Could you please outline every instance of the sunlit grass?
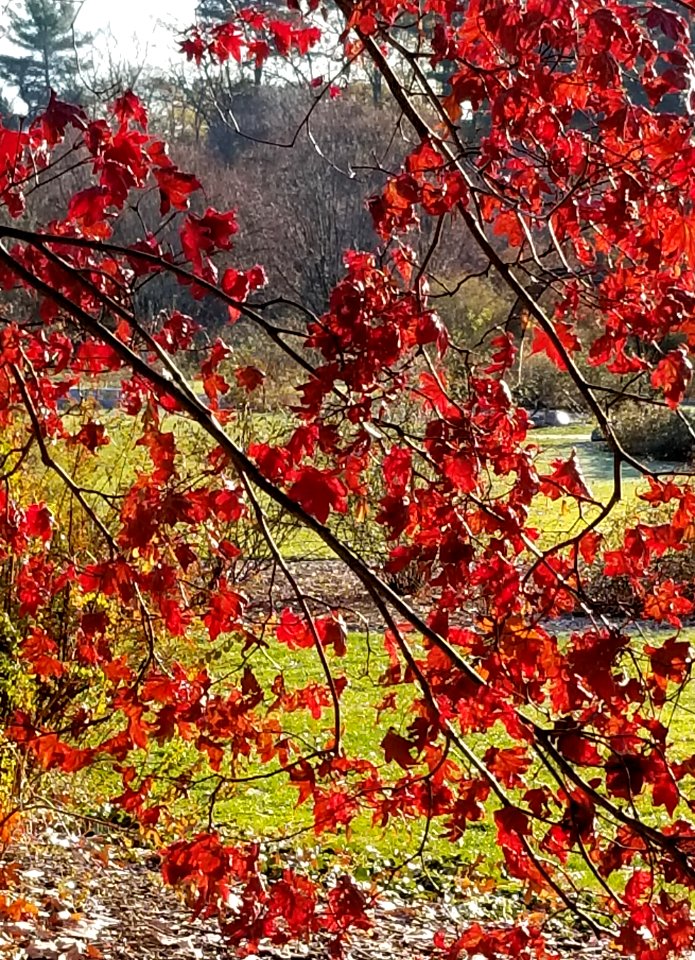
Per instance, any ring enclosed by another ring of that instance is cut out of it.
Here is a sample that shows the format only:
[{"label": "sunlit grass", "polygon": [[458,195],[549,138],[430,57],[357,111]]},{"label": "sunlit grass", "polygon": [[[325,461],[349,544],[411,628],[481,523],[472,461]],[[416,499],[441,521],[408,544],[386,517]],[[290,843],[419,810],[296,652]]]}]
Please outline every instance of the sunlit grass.
[{"label": "sunlit grass", "polygon": [[[283,772],[276,777],[237,786],[214,810],[213,822],[231,837],[262,838],[295,850],[310,850],[314,861],[323,857],[350,858],[356,869],[367,871],[370,876],[389,874],[391,866],[413,857],[420,868],[407,874],[427,886],[434,876],[461,877],[478,857],[490,862],[485,870],[492,873],[498,854],[495,829],[490,817],[482,823],[470,825],[461,841],[453,843],[446,838],[444,825],[434,819],[421,857],[425,821],[396,818],[384,828],[373,822],[369,810],[359,815],[348,832],[314,834],[311,801],[298,805],[297,792]],[[381,743],[390,726],[403,734],[410,720],[409,706],[415,693],[411,686],[399,691],[394,708],[377,720],[377,708],[386,691],[378,682],[387,662],[379,637],[356,633],[349,636],[347,657],[330,661],[336,674],[344,673],[349,681],[341,702],[346,755],[367,758],[381,768],[385,765]],[[136,445],[139,425],[119,413],[104,414],[112,441],[94,457],[83,452],[78,460],[64,461],[84,483],[111,492],[149,466],[146,449]],[[574,446],[594,498],[606,503],[613,491],[612,460],[604,444],[591,443],[587,425],[574,428],[556,428],[529,433],[529,442],[539,444],[538,468],[545,469],[555,457],[565,457]],[[153,745],[142,759],[142,769],[174,777],[198,764],[201,784],[193,783],[186,799],[175,802],[173,814],[185,818],[193,831],[207,826],[211,774],[193,745],[178,739],[163,745]],[[255,653],[251,665],[260,683],[267,688],[278,674],[282,674],[289,689],[300,688],[311,680],[323,680],[314,650],[293,651],[274,643],[269,650]],[[579,530],[594,516],[599,507],[584,507],[582,516],[566,501],[537,497],[528,524],[539,528],[541,547]],[[223,639],[214,644],[192,640],[180,654],[183,660],[207,667],[215,682],[238,672],[243,664],[235,638]],[[686,756],[695,751],[695,695],[688,683],[677,703],[664,708],[677,755]],[[282,722],[312,748],[325,744],[330,735],[331,709],[327,709],[320,720],[313,719],[307,710],[300,710]],[[285,557],[296,560],[329,556],[329,551],[315,534],[293,524],[280,544]],[[606,528],[618,531],[641,510],[648,510],[636,496],[644,482],[632,470],[623,471],[622,498]],[[82,796],[107,801],[121,791],[120,777],[105,766],[83,774],[89,785]],[[172,419],[170,426],[176,431],[183,451],[195,463],[200,452],[210,448],[207,438],[185,421]],[[496,727],[486,735],[471,738],[471,744],[481,755],[489,745],[506,745],[506,736]],[[257,439],[272,439],[285,425],[274,416],[256,421]],[[265,767],[254,761],[242,769],[245,776],[261,772]],[[45,490],[45,496],[59,497],[57,478]],[[400,771],[392,765],[384,772],[396,779]],[[572,863],[581,881],[583,866]],[[664,810],[652,813],[657,819]],[[545,775],[537,771],[540,783]]]}]

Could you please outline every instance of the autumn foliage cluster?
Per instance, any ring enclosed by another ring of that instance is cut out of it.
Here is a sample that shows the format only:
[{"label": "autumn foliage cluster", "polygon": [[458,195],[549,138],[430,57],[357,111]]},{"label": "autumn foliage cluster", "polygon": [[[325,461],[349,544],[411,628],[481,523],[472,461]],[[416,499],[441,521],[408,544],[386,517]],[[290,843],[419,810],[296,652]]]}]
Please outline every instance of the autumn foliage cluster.
[{"label": "autumn foliage cluster", "polygon": [[[345,63],[378,70],[410,133],[410,153],[368,203],[380,244],[373,250],[344,250],[344,274],[319,315],[296,302],[299,329],[284,329],[274,300],[264,300],[264,266],[235,262],[236,213],[209,207],[200,181],[174,163],[134,93],[126,92],[98,119],[54,97],[44,113],[24,128],[0,128],[0,414],[2,429],[0,557],[23,670],[34,677],[39,694],[6,712],[4,737],[28,767],[62,775],[106,765],[123,780],[114,802],[146,828],[171,829],[175,804],[197,776],[209,785],[210,819],[197,833],[171,838],[163,852],[164,878],[187,887],[197,912],[217,915],[226,934],[244,950],[325,930],[337,949],[350,930],[368,925],[368,893],[346,874],[324,888],[294,867],[266,877],[257,844],[234,842],[215,818],[216,804],[241,783],[277,775],[312,809],[317,832],[345,831],[365,809],[377,824],[421,818],[454,842],[485,817],[494,823],[504,872],[532,895],[643,960],[661,960],[694,947],[695,759],[676,749],[668,725],[691,677],[691,651],[681,623],[694,612],[691,585],[658,575],[656,560],[692,549],[695,491],[687,473],[663,475],[622,451],[608,411],[624,395],[677,410],[688,393],[695,331],[695,169],[689,5],[617,0],[338,1]],[[379,624],[387,661],[378,713],[369,718],[380,759],[350,755],[340,704],[349,680],[339,667],[350,641],[342,612],[304,593],[273,537],[274,509],[310,530],[355,577]],[[242,318],[296,366],[297,396],[281,441],[241,436],[230,394],[262,390],[264,371],[235,363],[224,334],[210,343],[195,315],[141,316],[137,292],[159,276],[171,277],[199,303],[222,302],[232,326]],[[607,438],[614,476],[607,496],[594,497],[575,454],[544,461],[509,390],[523,337],[560,368]],[[427,277],[433,247],[416,255],[418,233],[431,221],[461,233],[511,294],[526,322],[491,330],[483,344],[455,343],[438,315]],[[197,64],[321,54],[323,3],[293,3],[277,16],[248,7],[227,23],[195,27],[181,45]],[[120,388],[119,413],[137,432],[137,458],[112,486],[92,485],[73,465],[107,455],[110,421],[97,411],[79,419],[70,412],[70,392],[95,376]],[[436,947],[452,956],[548,956],[537,914],[513,927],[474,925]],[[254,607],[238,578],[250,525],[258,530],[289,598],[282,609]],[[315,651],[316,674],[300,690],[262,683],[254,664],[273,645]],[[595,570],[630,583],[642,628],[598,614],[585,578]],[[155,771],[141,774],[140,755],[177,737],[198,749],[197,768],[160,787]],[[383,569],[373,569],[336,523],[347,516],[376,525],[389,549]],[[609,543],[603,525],[621,502],[626,468],[639,472],[640,518]],[[191,652],[191,640],[210,646],[232,638],[244,667],[214,679]],[[71,508],[59,515],[20,481],[31,464],[43,465]],[[390,586],[389,576],[415,565],[426,589],[429,613],[420,614]],[[82,173],[59,212],[35,220],[43,185]],[[559,500],[577,517],[568,534],[548,539],[538,511]],[[317,99],[348,91],[331,62],[312,88]],[[388,716],[403,688],[411,692],[410,721],[396,730]],[[298,710],[323,720],[310,743],[289,720]],[[486,131],[476,143],[464,139],[469,111],[486,116]],[[137,223],[138,241],[123,241],[123,225]],[[571,881],[578,863],[591,899]],[[200,440],[192,455],[181,426]],[[542,304],[528,290],[545,280]]]}]

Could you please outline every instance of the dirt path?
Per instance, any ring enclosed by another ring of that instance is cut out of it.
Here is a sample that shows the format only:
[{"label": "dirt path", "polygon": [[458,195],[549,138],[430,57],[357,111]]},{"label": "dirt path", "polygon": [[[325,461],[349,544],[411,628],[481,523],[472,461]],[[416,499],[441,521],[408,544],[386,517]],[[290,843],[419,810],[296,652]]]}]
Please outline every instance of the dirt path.
[{"label": "dirt path", "polygon": [[[312,604],[315,613],[324,613],[331,609],[341,612],[350,630],[363,630],[367,627],[381,627],[382,623],[367,592],[354,573],[338,559],[313,559],[288,560],[288,566],[298,586]],[[284,606],[296,607],[296,597],[292,590],[284,581],[281,574],[274,576],[268,569],[247,589],[251,601],[248,612],[263,618],[269,609],[269,595],[277,608]],[[429,607],[425,599],[406,594],[407,602],[425,616]]]},{"label": "dirt path", "polygon": [[[236,956],[225,944],[213,921],[193,921],[179,899],[161,884],[156,856],[146,850],[115,848],[103,837],[85,836],[49,829],[7,851],[0,863],[0,879],[4,879],[5,912],[12,915],[0,923],[0,957],[15,960],[222,960]],[[386,893],[375,912],[373,929],[355,934],[346,949],[347,960],[406,960],[433,956],[433,936],[438,929],[453,937],[459,924],[477,918],[484,924],[484,910],[477,902],[465,901],[458,904],[407,899]],[[563,960],[605,960],[611,955],[607,945],[555,927],[554,944]],[[327,956],[326,945],[318,938],[310,943],[294,944],[285,948],[261,947],[258,955],[274,960],[321,960]]]}]

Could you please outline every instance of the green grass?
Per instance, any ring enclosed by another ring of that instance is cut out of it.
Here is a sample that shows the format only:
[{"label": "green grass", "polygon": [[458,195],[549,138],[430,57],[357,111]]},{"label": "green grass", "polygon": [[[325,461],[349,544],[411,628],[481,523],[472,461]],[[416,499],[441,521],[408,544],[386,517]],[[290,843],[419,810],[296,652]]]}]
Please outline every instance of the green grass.
[{"label": "green grass", "polygon": [[[141,430],[141,423],[117,411],[101,411],[99,415],[106,427],[111,441],[94,456],[83,450],[58,452],[57,457],[75,478],[94,489],[112,493],[125,483],[134,479],[138,471],[149,471],[151,466],[145,447],[135,445]],[[566,457],[574,446],[591,494],[598,502],[606,503],[613,491],[613,463],[604,443],[591,443],[589,424],[529,431],[528,444],[540,447],[535,466],[540,472],[549,469],[552,459]],[[566,501],[537,497],[532,505],[529,524],[541,532],[540,546],[549,545],[555,538],[571,535],[596,514],[598,507],[586,506],[579,512],[575,505]],[[281,520],[275,524],[280,549],[286,559],[325,559],[333,555],[318,535],[294,522]],[[288,428],[289,419],[278,414],[250,414],[228,424],[227,431],[243,446],[249,441],[277,443]],[[169,415],[162,423],[162,429],[174,431],[181,454],[192,463],[202,464],[213,446],[202,430],[184,418]],[[634,495],[645,483],[631,468],[622,468],[622,501],[615,511],[616,516],[625,517],[644,507]],[[59,497],[60,482],[37,461],[31,469],[44,474],[47,485]],[[104,516],[104,503],[92,496],[91,503]],[[78,430],[79,418],[67,418],[67,426]],[[364,537],[364,533],[352,525],[347,535]],[[345,521],[335,516],[331,521],[337,530]],[[182,482],[187,483],[191,478],[182,476]],[[261,497],[265,507],[270,505]]]},{"label": "green grass", "polygon": [[[292,860],[303,859],[304,865],[320,872],[342,862],[360,877],[391,882],[393,872],[401,863],[409,865],[397,881],[405,887],[433,891],[467,874],[473,864],[483,859],[489,862],[484,874],[499,877],[495,829],[491,824],[472,824],[461,841],[451,842],[443,836],[441,823],[434,821],[429,829],[423,818],[405,819],[396,815],[385,828],[372,822],[372,812],[365,807],[346,830],[315,832],[312,800],[298,805],[298,792],[283,771],[276,776],[224,788],[211,822],[231,840],[261,840],[266,848]],[[377,720],[377,707],[391,688],[382,688],[378,682],[388,663],[380,636],[351,632],[345,657],[329,656],[333,676],[346,676],[349,682],[341,698],[344,754],[372,761],[387,782],[394,782],[404,773],[395,763],[385,764],[381,742],[391,726],[403,735],[413,718],[409,709],[416,692],[410,684],[397,688],[396,703]],[[183,650],[174,651],[193,666],[206,667],[213,679],[212,693],[227,679],[239,680],[244,665],[249,665],[266,692],[266,702],[257,709],[262,720],[273,698],[268,689],[277,675],[282,674],[288,691],[300,689],[311,681],[322,682],[323,677],[314,649],[291,650],[275,642],[268,651],[258,650],[250,659],[241,657],[239,641],[232,636],[210,643],[192,644],[186,658]],[[153,773],[162,779],[154,795],[166,800],[168,780],[196,769],[198,783],[192,783],[186,797],[169,804],[167,816],[173,816],[171,837],[183,828],[188,834],[207,828],[213,772],[193,744],[178,737],[130,757],[142,774]],[[120,776],[107,761],[65,782],[81,806],[101,815],[109,813],[108,800],[122,792]],[[283,730],[297,736],[297,745],[305,754],[326,746],[332,737],[332,708],[326,707],[318,721],[305,708],[281,717]],[[245,777],[265,773],[278,762],[264,763],[256,759],[232,769],[224,760],[222,773]],[[504,736],[494,731],[489,742],[504,743]],[[165,824],[161,826],[162,841],[169,836]],[[423,850],[424,830],[429,830]]]},{"label": "green grass", "polygon": [[[487,864],[482,873],[495,876],[498,855],[495,830],[490,821],[470,825],[462,841],[453,844],[443,836],[441,823],[432,823],[424,858],[419,857],[424,827],[423,820],[408,821],[398,818],[385,828],[372,824],[369,812],[360,813],[348,833],[314,835],[311,803],[297,805],[297,791],[282,774],[229,789],[214,811],[214,822],[232,837],[262,838],[299,851],[318,869],[335,860],[349,857],[355,869],[376,878],[388,877],[391,866],[414,857],[409,881],[427,887],[442,877],[463,876],[480,857]],[[383,768],[382,739],[390,726],[403,733],[410,721],[409,706],[414,694],[411,687],[399,692],[395,708],[385,713],[377,727],[376,708],[386,691],[377,683],[387,663],[379,638],[356,633],[349,636],[347,657],[330,662],[337,674],[343,673],[350,679],[341,703],[347,755],[366,758]],[[94,457],[83,452],[77,464],[66,455],[64,462],[97,489],[114,490],[120,482],[134,477],[138,469],[149,469],[147,451],[135,445],[138,425],[118,413],[103,415],[113,441]],[[612,461],[604,445],[590,442],[590,427],[540,429],[529,434],[529,443],[539,444],[538,470],[547,469],[554,457],[566,457],[574,445],[587,481],[596,498],[605,501],[612,492]],[[289,689],[299,689],[311,679],[322,680],[314,650],[293,651],[274,643],[271,650],[255,652],[251,665],[264,688],[281,672]],[[214,644],[192,638],[186,650],[171,650],[168,654],[206,666],[216,681],[239,672],[245,665],[235,638],[223,639]],[[537,498],[530,520],[542,533],[541,545],[577,530],[578,523],[589,521],[597,508],[586,508],[583,519],[563,501]],[[196,747],[179,739],[155,748],[143,759],[143,767],[175,778],[200,762]],[[192,784],[188,798],[174,803],[173,812],[192,831],[206,827],[211,773],[205,764],[197,770],[201,785]],[[677,751],[684,756],[695,752],[695,696],[689,683],[674,714],[671,728]],[[282,722],[310,749],[326,745],[330,732],[330,709],[318,721],[301,709]],[[327,547],[312,533],[292,524],[280,540],[285,557],[295,559],[328,556]],[[93,804],[95,796],[105,801],[121,791],[120,778],[105,766],[85,773],[78,791],[85,802]],[[208,439],[182,419],[170,420],[185,453],[191,457],[209,448]],[[623,498],[616,515],[625,517],[644,507],[635,495],[643,482],[633,471],[624,470]],[[283,420],[260,415],[251,422],[255,440],[272,439],[286,426]],[[471,739],[481,754],[487,746],[505,744],[505,736],[495,728],[487,737]],[[266,768],[253,761],[248,767],[227,773],[254,775]],[[45,498],[58,497],[59,481],[54,477],[45,488]],[[400,771],[392,765],[383,772],[396,779]],[[238,440],[243,440],[249,424],[239,424]]]},{"label": "green grass", "polygon": [[[275,839],[291,837],[294,844],[349,857],[357,867],[376,873],[417,855],[422,843],[425,824],[422,819],[407,820],[397,816],[385,828],[372,824],[372,813],[367,810],[356,817],[348,832],[314,834],[312,803],[297,804],[297,792],[284,775],[250,788],[241,788],[236,796],[225,802],[219,810],[220,821],[251,837],[262,836]],[[385,764],[381,742],[391,726],[402,735],[413,718],[409,708],[417,691],[413,686],[398,687],[395,708],[386,711],[377,722],[377,707],[389,690],[380,686],[378,680],[388,664],[379,637],[361,633],[351,633],[348,639],[348,651],[345,658],[331,657],[331,667],[335,674],[348,676],[349,684],[341,698],[344,750],[347,756],[363,758],[372,762],[388,781],[394,782],[404,773],[395,763]],[[495,832],[480,825],[472,828],[465,842],[452,843],[441,836],[441,827],[435,824],[430,832],[423,865],[437,861],[440,871],[445,865],[454,872],[479,855],[491,856],[495,850]],[[257,671],[260,680],[269,682],[277,669],[281,669],[289,688],[301,688],[309,678],[320,680],[321,676],[314,651],[288,651],[274,647],[272,653],[275,664],[268,663]],[[332,719],[331,709],[327,707],[320,722],[313,720],[305,710],[295,714],[288,725],[312,746],[325,744]]]},{"label": "green grass", "polygon": [[[373,823],[367,809],[356,817],[349,830],[314,832],[312,803],[297,804],[298,792],[283,772],[276,776],[228,789],[214,811],[213,825],[231,840],[261,840],[270,862],[299,862],[320,874],[342,863],[360,878],[392,883],[394,867],[406,864],[397,882],[404,888],[431,892],[469,883],[474,871],[482,878],[494,878],[497,890],[514,891],[515,883],[504,878],[490,803],[485,821],[469,825],[462,839],[454,843],[446,838],[442,821],[434,818],[423,849],[424,819],[393,819],[385,828]],[[377,725],[376,710],[386,691],[378,683],[387,661],[378,637],[355,633],[349,635],[345,658],[329,657],[334,676],[345,674],[350,680],[341,700],[346,755],[368,759],[380,769],[386,779],[396,780],[402,772],[393,764],[385,765],[381,741],[390,726],[403,734],[412,718],[408,707],[416,691],[410,686],[399,688],[395,708],[386,712]],[[208,826],[208,807],[211,790],[210,771],[193,745],[177,738],[144,756],[142,770],[173,778],[197,766],[200,783],[192,786],[187,797],[171,805],[170,813],[176,817],[175,829],[193,833]],[[260,683],[267,688],[281,672],[288,690],[299,689],[311,680],[321,681],[322,675],[313,649],[295,651],[274,642],[270,651],[257,651],[249,662]],[[664,706],[656,718],[668,723],[676,757],[684,758],[695,752],[695,690],[689,681],[680,696]],[[229,636],[213,644],[191,645],[201,666],[206,665],[214,681],[240,674],[243,663],[237,640]],[[299,736],[306,752],[325,745],[330,737],[332,716],[329,707],[317,721],[304,709],[283,718],[283,728]],[[104,800],[120,792],[120,778],[105,768],[84,773],[83,792],[92,802],[99,793]],[[505,733],[495,726],[491,731],[467,738],[479,757],[490,746],[512,745]],[[578,854],[571,857],[567,868],[583,890],[593,889],[596,883]],[[655,826],[666,819],[663,808],[653,809],[646,791],[637,804]],[[223,772],[246,776],[266,772],[270,765],[254,760],[233,770],[223,766]],[[643,638],[646,642],[660,644],[670,632],[654,631]],[[535,785],[550,781],[540,765],[530,776]],[[683,638],[695,641],[695,628],[683,632]],[[265,716],[265,707],[257,708],[261,717]],[[636,639],[637,651],[643,640]]]},{"label": "green grass", "polygon": [[[529,443],[537,445],[539,449],[535,465],[539,473],[548,471],[553,460],[567,458],[574,448],[583,475],[591,495],[598,504],[607,504],[614,493],[613,459],[605,443],[590,441],[591,425],[586,424],[569,427],[545,428],[529,432]],[[539,547],[548,547],[554,542],[576,534],[599,513],[601,507],[589,504],[579,507],[565,498],[554,500],[539,495],[530,506],[529,526],[539,530]],[[621,469],[620,499],[599,529],[610,538],[617,539],[622,529],[638,517],[648,520],[652,511],[648,504],[638,498],[638,494],[648,489],[648,482],[633,467],[624,465]],[[682,465],[660,462],[656,464],[645,464],[663,469]]]}]

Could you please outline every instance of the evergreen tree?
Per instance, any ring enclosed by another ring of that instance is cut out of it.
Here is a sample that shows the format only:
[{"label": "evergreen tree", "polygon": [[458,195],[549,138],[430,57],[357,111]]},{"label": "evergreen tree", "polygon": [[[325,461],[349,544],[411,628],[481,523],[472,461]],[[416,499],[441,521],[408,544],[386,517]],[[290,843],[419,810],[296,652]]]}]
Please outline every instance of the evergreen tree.
[{"label": "evergreen tree", "polygon": [[17,88],[19,95],[26,104],[28,116],[33,116],[47,104],[51,88],[65,98],[79,99],[77,57],[79,50],[91,41],[91,37],[75,33],[73,29],[76,7],[70,0],[23,0],[22,7],[9,13],[9,28],[6,37],[17,50],[17,54],[0,56],[0,80],[9,86]]},{"label": "evergreen tree", "polygon": [[206,21],[223,21],[232,14],[234,10],[234,6],[231,0],[200,0],[196,8],[196,15],[199,20]]},{"label": "evergreen tree", "polygon": [[6,96],[0,90],[0,121],[7,121],[11,117],[12,113],[11,107]]}]

